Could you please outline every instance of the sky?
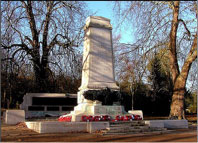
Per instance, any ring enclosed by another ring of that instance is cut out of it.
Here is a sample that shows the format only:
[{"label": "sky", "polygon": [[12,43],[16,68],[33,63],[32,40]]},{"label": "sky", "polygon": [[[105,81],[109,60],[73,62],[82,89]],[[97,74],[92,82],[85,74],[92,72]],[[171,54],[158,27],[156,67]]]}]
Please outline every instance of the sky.
[{"label": "sky", "polygon": [[89,5],[88,6],[93,12],[97,12],[97,13],[96,15],[105,17],[111,19],[112,19],[113,15],[112,11],[112,7],[111,2],[105,1],[87,1],[85,2]]},{"label": "sky", "polygon": [[[86,1],[86,3],[87,3],[90,10],[94,13],[96,12],[97,13],[93,16],[101,16],[107,18],[111,20],[111,22],[113,29],[113,34],[115,33],[115,29],[117,22],[117,21],[113,13],[113,2],[111,1]],[[127,29],[126,31],[126,27],[123,26],[123,27],[120,32],[121,32],[121,38],[120,42],[125,43],[132,43],[134,38],[133,36],[134,36],[131,31],[132,30]]]}]

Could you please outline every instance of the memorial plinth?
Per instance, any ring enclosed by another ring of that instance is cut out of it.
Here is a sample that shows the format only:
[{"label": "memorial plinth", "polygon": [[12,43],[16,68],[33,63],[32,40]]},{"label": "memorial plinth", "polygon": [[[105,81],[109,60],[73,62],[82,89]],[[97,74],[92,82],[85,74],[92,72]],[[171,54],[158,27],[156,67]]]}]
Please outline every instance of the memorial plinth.
[{"label": "memorial plinth", "polygon": [[78,98],[78,105],[74,109],[69,115],[72,116],[72,121],[81,121],[81,115],[98,115],[107,114],[111,116],[120,115],[125,113],[123,106],[103,106],[100,102],[96,101],[91,101],[84,98],[83,93],[88,90],[99,90],[103,89],[107,87],[113,90],[119,90],[119,87],[116,85],[114,71],[113,46],[112,45],[112,27],[109,19],[103,17],[95,16],[91,16],[87,18],[86,23],[84,27],[85,36],[84,37],[84,43],[83,60],[82,77],[81,86],[79,87]]},{"label": "memorial plinth", "polygon": [[110,23],[110,20],[102,17],[89,16],[86,21],[86,25],[84,27],[85,34],[84,41],[83,63],[82,76],[82,81],[81,85],[80,90],[93,89],[101,89],[107,87],[117,90],[119,89],[115,82],[114,70],[113,65],[113,57],[112,36],[112,27]]}]

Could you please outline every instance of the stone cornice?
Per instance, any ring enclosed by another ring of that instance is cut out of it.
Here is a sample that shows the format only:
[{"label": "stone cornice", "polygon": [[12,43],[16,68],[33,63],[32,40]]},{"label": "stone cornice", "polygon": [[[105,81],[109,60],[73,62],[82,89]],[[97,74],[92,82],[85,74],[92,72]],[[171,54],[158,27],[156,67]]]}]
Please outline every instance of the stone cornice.
[{"label": "stone cornice", "polygon": [[112,25],[110,24],[110,20],[106,18],[98,16],[91,16],[86,19],[86,23],[83,29],[85,30],[86,29],[90,27],[101,28],[109,29],[112,30]]}]

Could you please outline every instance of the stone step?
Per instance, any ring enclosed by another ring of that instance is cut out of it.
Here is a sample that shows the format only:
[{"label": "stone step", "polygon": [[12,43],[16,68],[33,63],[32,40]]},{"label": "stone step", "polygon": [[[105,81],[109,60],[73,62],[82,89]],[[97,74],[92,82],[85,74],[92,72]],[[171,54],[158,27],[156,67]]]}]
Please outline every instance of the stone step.
[{"label": "stone step", "polygon": [[101,132],[103,136],[104,135],[115,135],[124,134],[122,135],[127,134],[134,134],[141,133],[145,134],[154,133],[158,133],[159,134],[171,132],[173,130],[168,130],[165,128],[157,128],[159,129],[155,128],[157,129],[155,130],[151,128],[147,128],[149,129],[135,129],[131,131],[116,131],[108,130],[104,130]]},{"label": "stone step", "polygon": [[128,133],[112,133],[106,132],[108,133],[102,133],[102,135],[126,135]]},{"label": "stone step", "polygon": [[164,130],[160,131],[153,131],[147,130],[149,131],[139,132],[127,132],[123,133],[113,132],[104,132],[101,134],[105,136],[106,135],[121,135],[134,134],[140,134],[138,133],[145,134],[151,134],[152,133],[157,134],[168,133],[174,130],[166,130],[162,131]]},{"label": "stone step", "polygon": [[151,133],[149,132],[163,133],[169,131],[165,128],[151,128],[148,126],[125,126],[119,125],[121,126],[115,126],[111,127],[111,126],[105,130],[102,131],[102,134],[110,134],[108,135],[113,134],[111,135],[116,134],[125,134],[140,133]]},{"label": "stone step", "polygon": [[147,126],[132,126],[132,128],[137,129],[149,129],[151,127]]},{"label": "stone step", "polygon": [[125,132],[123,133],[132,132],[142,132],[150,130],[148,129],[132,129],[128,128],[130,129],[126,129],[114,130],[109,130],[106,132],[115,132],[113,133],[118,132],[120,133]]},{"label": "stone step", "polygon": [[131,121],[120,121],[114,122],[110,122],[110,124],[142,124],[143,123],[144,125],[144,121],[140,120],[142,121],[138,121],[135,120]]},{"label": "stone step", "polygon": [[107,131],[110,132],[143,132],[152,131],[150,132],[155,131],[165,131],[168,129],[164,128],[153,129],[149,128],[144,128],[140,129],[142,128],[137,129],[130,128],[126,129],[119,129],[121,130],[117,129],[112,129]]},{"label": "stone step", "polygon": [[134,121],[116,121],[114,122],[110,121],[110,124],[123,124],[136,123],[146,123],[142,120],[138,121],[136,120],[132,120]]},{"label": "stone step", "polygon": [[150,127],[148,126],[130,126],[132,127],[128,126],[119,126],[111,127],[111,126],[106,129],[108,130],[117,130],[130,129],[147,129]]},{"label": "stone step", "polygon": [[168,129],[166,128],[159,128],[155,127],[157,128],[150,128],[151,131],[166,131]]},{"label": "stone step", "polygon": [[132,130],[119,130],[121,131],[112,130],[104,132],[105,133],[126,133],[124,134],[131,133],[136,133],[149,132],[148,128],[147,130],[139,129],[134,129]]},{"label": "stone step", "polygon": [[127,123],[123,124],[110,124],[111,127],[115,127],[126,126],[131,126],[129,127],[134,126],[149,126],[144,124],[145,123],[130,123],[126,124]]}]

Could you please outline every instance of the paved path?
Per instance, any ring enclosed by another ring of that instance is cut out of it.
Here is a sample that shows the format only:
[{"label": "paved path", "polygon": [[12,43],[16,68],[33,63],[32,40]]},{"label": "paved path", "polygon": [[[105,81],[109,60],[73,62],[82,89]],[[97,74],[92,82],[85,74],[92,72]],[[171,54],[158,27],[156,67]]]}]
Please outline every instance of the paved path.
[{"label": "paved path", "polygon": [[1,141],[4,142],[21,142],[19,141],[26,142],[197,142],[197,128],[196,126],[192,126],[188,129],[179,129],[166,133],[160,134],[159,132],[143,134],[138,134],[118,135],[113,135],[103,136],[98,134],[80,133],[66,133],[46,134],[40,134],[33,131],[29,129],[22,125],[13,126],[3,125],[2,124],[1,131]]}]

